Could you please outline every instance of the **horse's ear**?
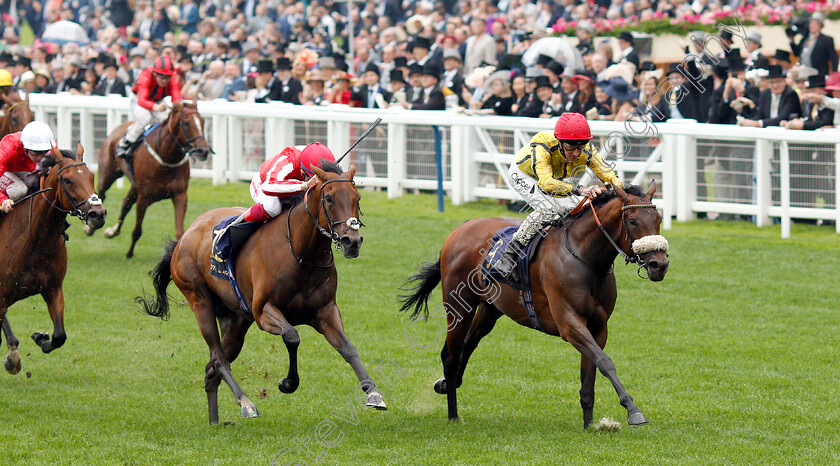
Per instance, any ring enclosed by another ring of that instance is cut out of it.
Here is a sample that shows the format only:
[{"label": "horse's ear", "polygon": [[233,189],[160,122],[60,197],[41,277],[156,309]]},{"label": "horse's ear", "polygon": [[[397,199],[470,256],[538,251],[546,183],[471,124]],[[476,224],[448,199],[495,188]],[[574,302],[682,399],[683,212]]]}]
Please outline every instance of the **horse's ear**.
[{"label": "horse's ear", "polygon": [[169,131],[173,134],[177,134],[178,129],[179,113],[180,107],[178,103],[173,104],[168,117],[168,121]]},{"label": "horse's ear", "polygon": [[80,142],[77,145],[76,151],[77,159],[78,162],[83,162],[83,157],[84,151],[83,147]]},{"label": "horse's ear", "polygon": [[53,146],[51,149],[51,153],[57,162],[62,161],[64,158],[57,146]]},{"label": "horse's ear", "polygon": [[655,180],[652,180],[648,190],[646,193],[647,198],[652,201],[657,188]]},{"label": "horse's ear", "polygon": [[326,172],[319,168],[319,167],[312,165],[311,168],[312,172],[322,181],[325,181],[327,177],[326,176]]},{"label": "horse's ear", "polygon": [[619,186],[615,185],[613,188],[617,196],[625,203],[629,202],[629,195]]},{"label": "horse's ear", "polygon": [[351,163],[350,167],[349,168],[344,174],[345,178],[352,180],[353,179],[357,169],[355,163]]}]

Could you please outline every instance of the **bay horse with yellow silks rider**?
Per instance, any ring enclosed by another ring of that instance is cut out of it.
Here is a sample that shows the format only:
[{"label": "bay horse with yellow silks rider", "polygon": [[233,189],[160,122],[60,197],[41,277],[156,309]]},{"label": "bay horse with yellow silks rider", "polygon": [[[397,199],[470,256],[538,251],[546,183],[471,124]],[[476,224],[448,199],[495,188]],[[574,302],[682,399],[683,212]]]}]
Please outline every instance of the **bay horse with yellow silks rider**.
[{"label": "bay horse with yellow silks rider", "polygon": [[[135,225],[132,235],[132,242],[125,256],[129,258],[133,256],[135,246],[142,234],[142,223],[149,204],[171,197],[174,207],[176,238],[180,238],[184,233],[184,222],[187,206],[187,191],[190,174],[189,158],[193,157],[198,161],[204,161],[212,151],[203,134],[204,120],[200,115],[194,102],[181,101],[172,105],[169,115],[144,139],[138,141],[131,158],[115,158],[116,148],[125,131],[133,122],[126,122],[117,127],[106,139],[99,152],[99,176],[97,194],[104,200],[107,191],[116,180],[125,174],[130,179],[132,186],[123,201],[119,217],[115,226],[108,228],[104,231],[106,238],[112,238],[120,234],[122,223],[133,205],[137,204]],[[86,234],[93,234],[93,230],[85,229]]]},{"label": "bay horse with yellow silks rider", "polygon": [[40,189],[17,201],[12,211],[0,217],[0,242],[7,253],[0,255],[0,320],[10,352],[5,361],[5,369],[12,374],[19,373],[21,366],[18,351],[19,341],[13,333],[7,314],[8,308],[14,303],[39,293],[47,303],[49,314],[54,326],[52,338],[46,333],[35,333],[31,336],[45,354],[65,344],[63,281],[67,270],[67,257],[65,229],[67,215],[76,216],[89,228],[96,229],[104,225],[106,212],[94,190],[94,177],[83,161],[83,147],[78,145],[76,153],[51,149],[52,159],[47,165],[49,169],[41,175]]},{"label": "bay horse with yellow silks rider", "polygon": [[447,332],[441,355],[444,377],[435,383],[434,391],[447,395],[449,420],[458,420],[456,389],[460,387],[468,360],[482,338],[490,333],[499,317],[506,315],[517,323],[566,340],[581,353],[581,381],[580,400],[585,428],[590,426],[593,415],[596,368],[610,380],[627,412],[629,425],[647,424],[647,420],[620,382],[613,362],[603,350],[607,340],[607,322],[615,307],[617,292],[612,265],[618,255],[646,270],[651,281],[662,281],[668,268],[667,241],[659,235],[661,218],[652,201],[656,186],[654,182],[645,194],[637,185],[601,193],[587,205],[546,232],[527,269],[530,280],[529,299],[510,285],[500,283],[485,273],[484,261],[496,232],[523,223],[519,218],[485,218],[468,221],[457,228],[445,239],[438,262],[424,265],[407,283],[415,283],[410,294],[402,297],[402,311],[414,310],[406,334],[410,339],[412,323],[422,314],[429,318],[428,298],[440,282],[442,286],[446,325],[440,324]]}]

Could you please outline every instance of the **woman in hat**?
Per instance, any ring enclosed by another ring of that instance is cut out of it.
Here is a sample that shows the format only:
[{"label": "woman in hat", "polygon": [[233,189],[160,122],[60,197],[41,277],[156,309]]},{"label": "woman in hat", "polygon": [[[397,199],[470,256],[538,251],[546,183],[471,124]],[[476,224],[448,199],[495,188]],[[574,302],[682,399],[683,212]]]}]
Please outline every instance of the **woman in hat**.
[{"label": "woman in hat", "polygon": [[484,82],[485,91],[481,100],[475,100],[468,94],[464,94],[465,98],[469,97],[468,105],[471,107],[465,112],[469,115],[500,115],[507,116],[512,115],[512,106],[514,102],[513,95],[509,83],[510,70],[500,70],[490,75]]},{"label": "woman in hat", "polygon": [[613,108],[613,101],[611,96],[604,91],[605,82],[599,82],[595,84],[594,94],[596,101],[596,105],[586,113],[587,118],[591,120],[610,120],[614,119]]},{"label": "woman in hat", "polygon": [[571,108],[572,112],[584,114],[596,106],[597,102],[594,95],[594,82],[596,78],[594,72],[587,70],[583,70],[569,78],[578,86],[578,92],[575,97],[575,101]]},{"label": "woman in hat", "polygon": [[348,105],[351,105],[351,96],[352,76],[345,72],[339,72],[336,77],[336,81],[327,93],[326,96],[326,100],[328,103]]},{"label": "woman in hat", "polygon": [[614,77],[610,81],[601,83],[602,88],[605,93],[612,97],[612,112],[615,121],[625,121],[628,115],[632,113],[637,105],[638,91],[630,86],[622,77]]},{"label": "woman in hat", "polygon": [[670,109],[666,100],[662,98],[661,92],[657,89],[663,74],[663,69],[658,69],[654,71],[646,71],[642,73],[641,82],[641,87],[639,95],[639,104],[637,114],[646,121],[655,123],[662,122],[670,118]]}]

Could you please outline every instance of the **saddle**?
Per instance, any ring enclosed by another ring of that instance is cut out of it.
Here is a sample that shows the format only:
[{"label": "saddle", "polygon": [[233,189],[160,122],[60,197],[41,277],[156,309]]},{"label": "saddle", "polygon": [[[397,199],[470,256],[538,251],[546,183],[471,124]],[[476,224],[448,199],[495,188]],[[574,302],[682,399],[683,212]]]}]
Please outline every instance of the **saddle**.
[{"label": "saddle", "polygon": [[244,316],[253,320],[253,314],[243,297],[235,277],[235,260],[241,248],[254,232],[261,226],[263,222],[244,222],[225,228],[240,216],[235,215],[225,219],[213,228],[213,236],[220,235],[211,254],[209,271],[211,275],[228,280],[239,303]]},{"label": "saddle", "polygon": [[519,226],[510,226],[497,231],[490,240],[492,244],[482,264],[482,285],[487,286],[491,280],[508,285],[521,292],[522,301],[534,328],[541,330],[532,299],[531,293],[529,267],[530,263],[537,251],[539,246],[551,225],[544,225],[531,242],[526,246],[524,255],[518,256],[516,266],[518,273],[519,281],[514,281],[498,274],[494,266],[497,261],[503,258],[506,247],[513,239],[513,235],[517,230]]},{"label": "saddle", "polygon": [[127,163],[131,172],[131,175],[134,176],[133,159],[133,154],[136,149],[140,144],[144,143],[146,139],[162,122],[158,122],[153,124],[146,126],[143,132],[134,143],[129,146],[126,152],[124,159]]}]

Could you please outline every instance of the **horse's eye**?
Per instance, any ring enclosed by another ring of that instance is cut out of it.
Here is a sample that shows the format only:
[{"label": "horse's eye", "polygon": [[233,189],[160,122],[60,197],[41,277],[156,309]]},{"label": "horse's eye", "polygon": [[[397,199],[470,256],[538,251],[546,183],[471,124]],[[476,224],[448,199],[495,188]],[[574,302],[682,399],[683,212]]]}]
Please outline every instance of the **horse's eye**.
[{"label": "horse's eye", "polygon": [[636,226],[637,224],[636,220],[631,218],[630,220],[629,218],[629,224],[633,226]]},{"label": "horse's eye", "polygon": [[325,197],[324,198],[327,203],[332,204],[333,202],[333,197],[332,199],[331,195],[325,195]]}]

